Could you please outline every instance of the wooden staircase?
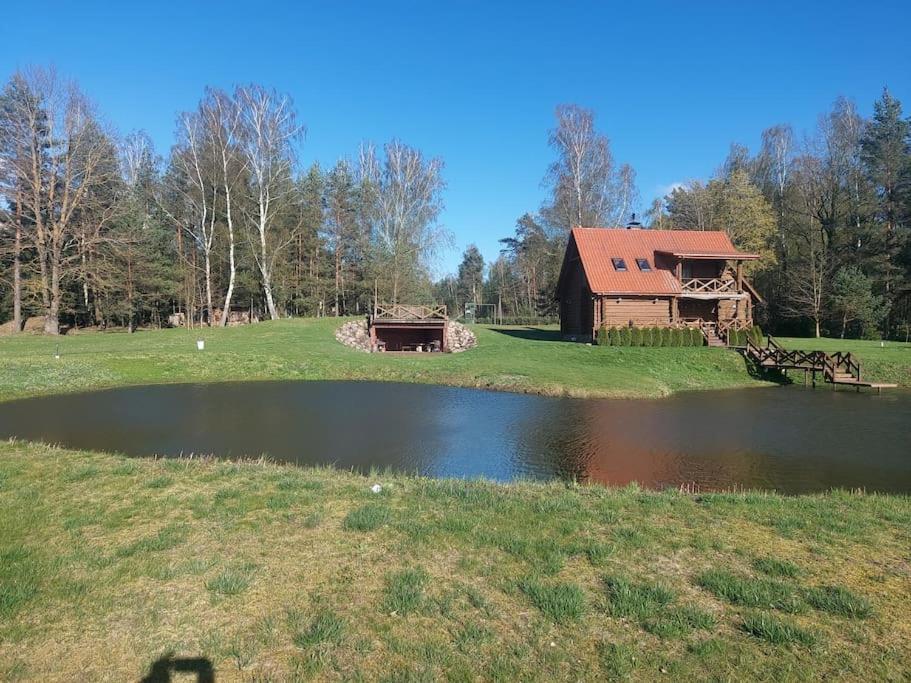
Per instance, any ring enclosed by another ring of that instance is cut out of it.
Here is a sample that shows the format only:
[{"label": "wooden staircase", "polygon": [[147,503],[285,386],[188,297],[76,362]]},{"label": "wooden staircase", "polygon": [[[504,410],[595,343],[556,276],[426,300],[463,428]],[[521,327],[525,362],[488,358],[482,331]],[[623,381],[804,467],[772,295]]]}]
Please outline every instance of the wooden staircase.
[{"label": "wooden staircase", "polygon": [[723,347],[727,346],[727,342],[719,333],[719,331],[714,323],[700,320],[699,323],[699,328],[708,346],[713,347]]},{"label": "wooden staircase", "polygon": [[764,347],[758,345],[748,339],[746,346],[742,348],[743,354],[760,368],[777,370],[786,374],[790,370],[802,370],[806,381],[811,374],[814,387],[817,375],[821,375],[824,381],[837,386],[841,385],[852,386],[858,389],[865,387],[880,389],[885,388],[895,388],[896,384],[873,383],[862,379],[862,369],[859,361],[849,353],[837,352],[831,355],[821,351],[804,351],[784,349],[773,337],[769,336]]}]

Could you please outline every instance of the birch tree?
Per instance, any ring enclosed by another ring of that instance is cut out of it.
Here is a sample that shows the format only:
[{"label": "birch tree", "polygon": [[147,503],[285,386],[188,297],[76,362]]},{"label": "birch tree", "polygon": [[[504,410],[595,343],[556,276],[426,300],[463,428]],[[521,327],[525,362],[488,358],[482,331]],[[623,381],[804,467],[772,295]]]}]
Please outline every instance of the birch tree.
[{"label": "birch tree", "polygon": [[377,156],[375,147],[368,145],[361,148],[358,167],[359,178],[378,262],[388,278],[388,291],[393,303],[397,303],[406,280],[417,275],[441,249],[451,243],[450,234],[437,222],[443,207],[442,192],[445,186],[442,175],[443,163],[439,158],[425,159],[420,151],[394,139],[383,147],[383,160]]},{"label": "birch tree", "polygon": [[170,163],[171,171],[166,178],[172,193],[178,200],[177,205],[169,207],[167,202],[162,202],[162,206],[171,218],[190,237],[202,254],[208,324],[212,326],[213,306],[212,263],[216,236],[216,204],[220,189],[217,173],[219,163],[216,147],[212,142],[205,112],[200,109],[195,112],[185,112],[179,115],[177,127],[177,143],[172,150]]},{"label": "birch tree", "polygon": [[617,171],[608,138],[595,130],[593,111],[574,105],[559,105],[556,111],[557,125],[550,133],[549,144],[557,152],[557,160],[550,166],[545,181],[550,189],[551,199],[542,209],[542,214],[553,225],[568,230],[576,226],[590,227],[618,225],[623,223],[629,209],[636,199],[635,175],[630,165],[624,165]]},{"label": "birch tree", "polygon": [[248,175],[245,222],[270,317],[274,320],[279,317],[273,290],[273,274],[277,260],[282,251],[295,240],[296,228],[283,233],[278,226],[280,216],[287,215],[294,202],[294,175],[296,146],[304,134],[304,128],[297,123],[295,112],[290,98],[257,85],[236,88],[235,97],[241,123],[240,150]]},{"label": "birch tree", "polygon": [[218,326],[225,327],[228,321],[237,274],[235,229],[235,192],[242,189],[242,183],[247,166],[245,157],[241,152],[242,114],[237,102],[222,91],[209,90],[201,107],[210,144],[213,146],[218,178],[222,191],[225,223],[228,241],[229,280]]}]

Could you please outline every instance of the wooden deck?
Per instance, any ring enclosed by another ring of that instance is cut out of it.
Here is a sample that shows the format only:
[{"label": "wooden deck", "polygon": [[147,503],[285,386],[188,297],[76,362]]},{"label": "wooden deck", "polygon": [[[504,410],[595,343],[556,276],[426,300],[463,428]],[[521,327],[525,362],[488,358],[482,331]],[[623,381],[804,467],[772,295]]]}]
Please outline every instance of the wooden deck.
[{"label": "wooden deck", "polygon": [[861,364],[849,353],[838,352],[830,354],[820,351],[785,350],[771,335],[767,340],[765,347],[759,346],[749,340],[743,350],[745,356],[762,368],[778,370],[787,373],[788,370],[804,371],[805,384],[811,376],[814,387],[819,374],[826,383],[834,385],[836,389],[840,386],[855,387],[858,391],[862,388],[872,388],[880,391],[885,388],[896,388],[896,384],[873,382],[863,380]]}]

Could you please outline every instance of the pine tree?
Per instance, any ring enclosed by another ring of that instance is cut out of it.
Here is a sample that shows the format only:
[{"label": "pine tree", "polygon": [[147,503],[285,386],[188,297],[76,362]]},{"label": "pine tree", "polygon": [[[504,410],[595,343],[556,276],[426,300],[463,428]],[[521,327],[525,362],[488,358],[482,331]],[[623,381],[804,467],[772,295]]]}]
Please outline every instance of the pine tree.
[{"label": "pine tree", "polygon": [[877,200],[876,215],[878,239],[872,265],[880,282],[879,288],[891,302],[900,291],[899,282],[904,274],[906,282],[911,270],[902,273],[903,269],[911,267],[911,262],[902,264],[900,254],[908,240],[911,217],[911,123],[903,117],[901,104],[885,88],[882,97],[874,105],[874,113],[866,128],[865,134],[861,141],[861,156],[869,177],[875,188]]}]

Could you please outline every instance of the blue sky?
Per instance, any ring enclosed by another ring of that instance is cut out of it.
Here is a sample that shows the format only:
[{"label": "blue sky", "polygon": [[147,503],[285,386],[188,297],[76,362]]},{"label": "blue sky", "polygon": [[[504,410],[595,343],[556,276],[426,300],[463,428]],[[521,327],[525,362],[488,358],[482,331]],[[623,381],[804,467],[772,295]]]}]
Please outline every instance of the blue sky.
[{"label": "blue sky", "polygon": [[226,87],[256,81],[292,94],[308,131],[301,162],[330,165],[341,156],[354,156],[360,141],[398,138],[446,161],[445,225],[455,234],[456,247],[438,263],[438,272],[454,270],[465,245],[475,242],[489,260],[498,255],[498,238],[511,234],[518,215],[539,208],[545,193],[540,183],[553,156],[546,143],[556,104],[572,102],[595,109],[599,129],[611,138],[615,158],[636,168],[643,207],[675,182],[710,176],[734,140],[755,149],[763,128],[784,121],[807,133],[839,94],[852,98],[865,116],[886,84],[911,112],[911,3],[905,2],[518,2],[191,2],[82,2],[16,2],[3,11],[5,28],[0,45],[0,77],[28,64],[53,64],[63,74],[76,78],[119,132],[146,129],[163,155],[171,144],[176,112],[193,108],[206,85]]}]

